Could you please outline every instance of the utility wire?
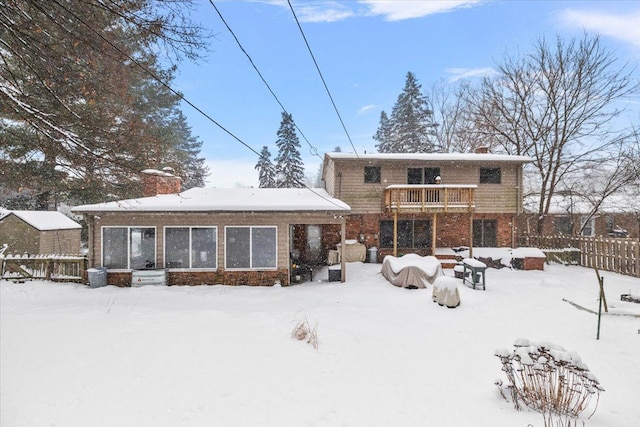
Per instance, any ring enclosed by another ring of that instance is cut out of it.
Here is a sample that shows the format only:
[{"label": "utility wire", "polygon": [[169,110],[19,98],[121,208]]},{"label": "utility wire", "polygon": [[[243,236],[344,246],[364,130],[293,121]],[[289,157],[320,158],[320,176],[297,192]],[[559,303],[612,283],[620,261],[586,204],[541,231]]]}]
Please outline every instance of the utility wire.
[{"label": "utility wire", "polygon": [[[254,69],[271,94],[275,99],[285,113],[289,114],[287,110],[272,89],[256,65],[251,57],[242,45],[234,32],[230,27],[215,4],[213,0],[208,1],[215,10],[223,23],[231,34],[239,47],[248,59]],[[322,157],[318,153],[318,149],[312,145],[298,126],[294,120],[293,122],[294,126],[309,146],[311,154],[318,157],[322,160]]]},{"label": "utility wire", "polygon": [[174,94],[180,99],[186,103],[229,135],[254,153],[259,156],[258,152],[230,131],[193,103],[187,99],[179,92],[174,89],[168,84],[158,77],[150,70],[145,67],[138,61],[130,55],[120,49],[112,42],[97,31],[78,16],[63,5],[58,0],[54,0],[55,3],[97,35],[119,53],[124,56],[159,83]]},{"label": "utility wire", "polygon": [[[251,151],[260,157],[260,154],[250,146],[215,120],[200,108],[158,77],[151,71],[130,55],[123,51],[112,42],[97,31],[72,11],[63,5],[57,0],[53,0],[55,4],[66,11],[70,15],[81,23],[103,40],[119,53],[128,59],[152,78],[170,91],[229,135]],[[336,206],[342,208],[339,204],[333,201],[332,198],[328,198],[322,195],[305,185],[304,188],[310,191],[319,197]],[[272,166],[274,164],[269,162]]]},{"label": "utility wire", "polygon": [[325,89],[330,99],[334,109],[337,115],[345,133],[356,156],[359,160],[359,158],[357,151],[353,143],[349,133],[340,114],[336,105],[326,82],[317,62],[310,46],[295,12],[292,5],[291,0],[286,0],[289,6],[297,25],[302,36],[313,61],[323,83]]}]

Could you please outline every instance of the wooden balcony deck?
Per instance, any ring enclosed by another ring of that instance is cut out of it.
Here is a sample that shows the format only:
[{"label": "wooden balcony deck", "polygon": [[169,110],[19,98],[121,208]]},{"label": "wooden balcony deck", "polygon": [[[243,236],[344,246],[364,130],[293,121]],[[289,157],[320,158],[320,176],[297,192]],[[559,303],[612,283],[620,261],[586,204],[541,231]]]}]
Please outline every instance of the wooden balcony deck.
[{"label": "wooden balcony deck", "polygon": [[474,193],[478,185],[390,185],[385,189],[384,198],[384,206],[386,210],[390,212],[407,213],[447,213],[472,212],[475,210]]}]

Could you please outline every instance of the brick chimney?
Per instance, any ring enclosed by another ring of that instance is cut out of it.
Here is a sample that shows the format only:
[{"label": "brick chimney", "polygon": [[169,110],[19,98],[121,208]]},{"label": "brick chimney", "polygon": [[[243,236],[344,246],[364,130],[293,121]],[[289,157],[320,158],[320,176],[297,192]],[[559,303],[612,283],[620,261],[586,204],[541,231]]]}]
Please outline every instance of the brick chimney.
[{"label": "brick chimney", "polygon": [[144,197],[148,197],[163,194],[178,194],[181,190],[181,178],[175,175],[173,168],[166,167],[161,170],[147,169],[142,171],[143,195]]},{"label": "brick chimney", "polygon": [[475,148],[475,153],[478,154],[485,154],[489,153],[489,147],[487,146],[480,146]]}]

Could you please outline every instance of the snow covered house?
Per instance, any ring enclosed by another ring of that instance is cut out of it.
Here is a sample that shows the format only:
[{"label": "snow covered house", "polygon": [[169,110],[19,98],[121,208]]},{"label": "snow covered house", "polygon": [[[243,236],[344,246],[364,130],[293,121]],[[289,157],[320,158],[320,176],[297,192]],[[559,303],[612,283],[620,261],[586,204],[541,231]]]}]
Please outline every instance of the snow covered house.
[{"label": "snow covered house", "polygon": [[471,247],[514,247],[516,234],[516,218],[522,211],[523,165],[531,161],[530,157],[492,154],[482,149],[474,153],[390,153],[358,154],[338,152],[325,154],[322,176],[328,193],[350,205],[351,211],[346,224],[347,239],[357,239],[369,248],[377,247],[378,260],[389,254],[416,253],[422,255],[435,255],[436,248]]},{"label": "snow covered house", "polygon": [[[596,197],[587,197],[569,192],[559,192],[552,197],[549,212],[545,217],[543,223],[543,235],[554,235],[596,237],[627,237],[636,239],[640,237],[640,199],[637,191],[620,191],[601,200]],[[532,235],[537,234],[537,216],[538,195],[534,194],[524,198],[524,213],[521,217],[519,226],[521,233]]]},{"label": "snow covered house", "polygon": [[71,219],[59,211],[41,211],[7,210],[0,213],[0,246],[8,244],[5,254],[37,254],[76,255],[80,253],[81,247],[81,225]]},{"label": "snow covered house", "polygon": [[[333,237],[332,246],[344,240],[345,217],[350,211],[350,206],[330,196],[322,189],[200,188],[179,192],[179,179],[167,172],[145,171],[145,191],[158,194],[134,199],[74,207],[72,211],[85,216],[89,231],[89,267],[106,267],[108,283],[123,286],[131,285],[132,273],[138,270],[164,269],[169,285],[197,284],[260,285],[289,284],[301,255],[319,249],[317,256],[322,257],[322,245],[309,245],[310,241],[299,241],[297,229],[321,230],[313,236],[327,235]],[[322,233],[323,227],[327,227],[336,233]]]}]

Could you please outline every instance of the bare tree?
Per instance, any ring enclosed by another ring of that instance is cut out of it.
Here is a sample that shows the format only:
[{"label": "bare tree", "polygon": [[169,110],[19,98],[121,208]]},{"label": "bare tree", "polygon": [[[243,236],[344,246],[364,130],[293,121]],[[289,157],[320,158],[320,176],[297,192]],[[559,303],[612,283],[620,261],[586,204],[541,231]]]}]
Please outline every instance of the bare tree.
[{"label": "bare tree", "polygon": [[539,39],[530,53],[506,58],[497,66],[498,76],[483,79],[480,90],[471,94],[470,100],[478,135],[487,140],[495,140],[508,153],[531,156],[537,178],[538,207],[537,232],[541,233],[545,215],[548,214],[552,198],[563,181],[578,169],[603,159],[611,158],[611,153],[631,142],[632,131],[615,129],[615,120],[624,111],[627,98],[637,95],[640,85],[632,76],[632,71],[627,64],[618,66],[615,56],[601,45],[599,37],[586,34],[582,38],[565,41],[558,36],[553,45],[543,38]]}]

